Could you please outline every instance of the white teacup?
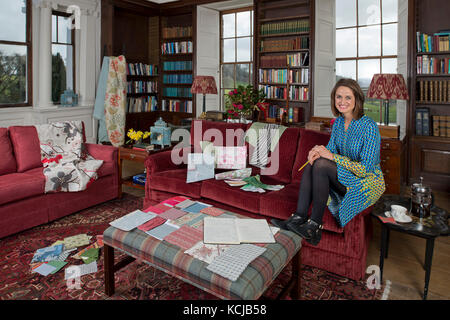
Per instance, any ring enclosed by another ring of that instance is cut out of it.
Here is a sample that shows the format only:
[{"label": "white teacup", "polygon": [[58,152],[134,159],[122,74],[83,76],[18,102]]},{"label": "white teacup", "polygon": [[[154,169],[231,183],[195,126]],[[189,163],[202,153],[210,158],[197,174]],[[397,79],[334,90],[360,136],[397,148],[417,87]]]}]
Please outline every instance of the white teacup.
[{"label": "white teacup", "polygon": [[391,214],[394,219],[399,219],[401,220],[406,214],[408,210],[404,207],[399,205],[391,205]]}]

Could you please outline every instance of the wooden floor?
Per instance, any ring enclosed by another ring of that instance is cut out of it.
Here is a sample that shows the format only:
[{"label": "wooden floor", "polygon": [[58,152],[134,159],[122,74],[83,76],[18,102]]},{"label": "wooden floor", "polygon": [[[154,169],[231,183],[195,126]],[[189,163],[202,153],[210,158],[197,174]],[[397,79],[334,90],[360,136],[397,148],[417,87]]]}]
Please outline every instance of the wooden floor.
[{"label": "wooden floor", "polygon": [[[384,262],[383,284],[390,282],[390,291],[387,297],[390,300],[421,300],[424,287],[425,272],[423,268],[425,256],[425,248],[426,240],[396,232],[390,232],[390,239],[389,256]],[[450,237],[440,237],[435,240],[435,244],[429,288],[428,299],[433,300],[450,299]],[[380,233],[380,222],[373,220],[373,237],[370,244],[367,260],[367,266],[372,265],[379,265]],[[436,205],[449,211],[450,209],[450,195],[434,191],[435,201]],[[124,186],[123,191],[137,196],[144,197],[144,191]]]}]

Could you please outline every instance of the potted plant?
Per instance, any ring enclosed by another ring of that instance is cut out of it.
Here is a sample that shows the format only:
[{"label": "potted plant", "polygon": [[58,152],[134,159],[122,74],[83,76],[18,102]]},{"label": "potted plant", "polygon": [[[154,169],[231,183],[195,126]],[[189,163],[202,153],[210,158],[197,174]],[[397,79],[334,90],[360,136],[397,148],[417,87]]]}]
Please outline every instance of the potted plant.
[{"label": "potted plant", "polygon": [[258,90],[251,85],[244,86],[240,85],[235,89],[230,91],[225,97],[226,101],[226,113],[228,119],[239,119],[241,122],[245,122],[245,119],[251,119],[258,120],[259,111],[264,109],[265,105],[264,100],[266,96],[262,89]]}]

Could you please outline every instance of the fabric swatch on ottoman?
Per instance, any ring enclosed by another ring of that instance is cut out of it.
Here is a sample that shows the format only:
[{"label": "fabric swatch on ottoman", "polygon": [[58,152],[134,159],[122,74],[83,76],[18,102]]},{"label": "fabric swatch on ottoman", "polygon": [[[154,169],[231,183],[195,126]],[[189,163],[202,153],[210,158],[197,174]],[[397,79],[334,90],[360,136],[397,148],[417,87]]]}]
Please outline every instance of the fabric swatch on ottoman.
[{"label": "fabric swatch on ottoman", "polygon": [[143,224],[139,226],[138,225],[138,229],[143,231],[145,232],[150,230],[161,225],[167,221],[166,219],[159,216],[156,217]]},{"label": "fabric swatch on ottoman", "polygon": [[208,207],[201,210],[199,211],[202,213],[209,214],[207,215],[214,216],[218,216],[224,213],[226,211],[215,207]]},{"label": "fabric swatch on ottoman", "polygon": [[196,202],[189,199],[186,200],[185,200],[175,205],[176,209],[177,208],[183,209],[192,205]]},{"label": "fabric swatch on ottoman", "polygon": [[184,252],[185,253],[190,255],[197,259],[205,262],[209,264],[213,262],[215,258],[216,258],[228,248],[232,245],[222,245],[210,244],[206,244],[201,240],[192,247]]},{"label": "fabric swatch on ottoman", "polygon": [[199,202],[195,202],[194,204],[188,207],[181,209],[184,211],[191,213],[199,213],[200,211],[201,210],[207,207],[211,207],[211,205]]},{"label": "fabric swatch on ottoman", "polygon": [[160,214],[172,208],[161,203],[154,206],[149,207],[142,211],[146,212],[150,212],[158,214]]},{"label": "fabric swatch on ottoman", "polygon": [[183,202],[183,201],[191,199],[192,198],[190,198],[186,196],[178,196],[171,198],[168,200],[173,200],[178,202],[179,203]]},{"label": "fabric swatch on ottoman", "polygon": [[146,234],[155,238],[162,241],[163,239],[171,233],[179,229],[179,226],[173,224],[166,221],[164,224],[160,225],[157,227],[145,232]]},{"label": "fabric swatch on ottoman", "polygon": [[189,213],[175,220],[173,223],[179,226],[186,225],[190,225],[188,226],[194,227],[195,224],[198,223],[203,220],[203,218],[207,215],[200,213]]},{"label": "fabric swatch on ottoman", "polygon": [[160,217],[171,220],[175,220],[187,214],[187,212],[173,208],[171,208],[171,209],[160,214]]},{"label": "fabric swatch on ottoman", "polygon": [[203,232],[186,225],[184,225],[164,238],[164,240],[181,248],[184,250],[186,250],[194,246],[195,244],[203,239]]}]

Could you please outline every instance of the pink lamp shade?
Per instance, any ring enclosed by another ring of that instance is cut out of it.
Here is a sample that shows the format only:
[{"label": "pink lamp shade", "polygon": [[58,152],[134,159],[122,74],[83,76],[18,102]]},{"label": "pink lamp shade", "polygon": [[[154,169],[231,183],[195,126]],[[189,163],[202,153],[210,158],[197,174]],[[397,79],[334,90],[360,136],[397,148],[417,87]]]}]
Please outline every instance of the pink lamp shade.
[{"label": "pink lamp shade", "polygon": [[375,74],[373,77],[367,93],[367,98],[381,99],[388,100],[408,100],[409,98],[408,92],[403,76],[400,74]]},{"label": "pink lamp shade", "polygon": [[197,93],[206,94],[217,94],[217,89],[215,80],[213,76],[195,76],[191,89],[191,93],[194,93],[199,94]]}]

